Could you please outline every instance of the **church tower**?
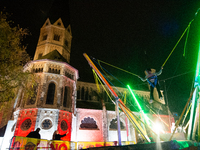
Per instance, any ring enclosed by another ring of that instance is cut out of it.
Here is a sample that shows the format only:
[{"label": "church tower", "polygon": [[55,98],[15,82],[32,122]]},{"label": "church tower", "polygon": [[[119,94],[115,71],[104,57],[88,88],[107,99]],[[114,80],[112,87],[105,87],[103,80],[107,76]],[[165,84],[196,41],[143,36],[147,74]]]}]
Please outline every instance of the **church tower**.
[{"label": "church tower", "polygon": [[50,20],[48,18],[42,27],[40,31],[40,34],[36,50],[34,58],[34,60],[40,59],[43,56],[55,50],[57,50],[67,61],[68,64],[70,61],[71,44],[72,38],[71,28],[70,24],[67,28],[65,28],[61,19],[60,17],[55,23],[51,24]]},{"label": "church tower", "polygon": [[59,130],[59,134],[68,134],[62,139],[69,141],[74,138],[71,137],[73,130],[72,126],[76,111],[76,87],[78,76],[78,70],[69,65],[70,57],[71,41],[72,37],[70,25],[65,29],[65,28],[61,19],[58,19],[53,25],[48,18],[43,26],[42,26],[34,58],[34,60],[28,63],[24,66],[25,70],[34,73],[38,78],[37,84],[34,88],[35,94],[29,98],[25,97],[26,94],[23,89],[19,90],[18,95],[15,101],[14,108],[14,120],[8,124],[12,128],[12,132],[7,136],[20,136],[25,137],[30,132],[38,128],[40,128],[41,139],[46,139],[51,140],[53,134],[55,130]]}]

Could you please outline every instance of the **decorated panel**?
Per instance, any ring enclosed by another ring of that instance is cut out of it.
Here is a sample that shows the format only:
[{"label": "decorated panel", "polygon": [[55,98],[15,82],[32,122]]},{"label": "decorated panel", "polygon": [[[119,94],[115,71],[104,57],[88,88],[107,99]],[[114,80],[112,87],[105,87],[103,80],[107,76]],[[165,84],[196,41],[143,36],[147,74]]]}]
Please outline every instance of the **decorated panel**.
[{"label": "decorated panel", "polygon": [[35,108],[36,109],[23,109],[19,112],[19,116],[18,117],[15,131],[14,135],[16,136],[20,136],[24,137],[28,135],[30,132],[35,130],[35,126],[37,115],[37,111],[39,111]]},{"label": "decorated panel", "polygon": [[104,141],[103,138],[103,132],[104,132],[102,128],[103,126],[103,117],[102,110],[84,109],[78,109],[77,112],[77,141],[95,141],[100,142]]},{"label": "decorated panel", "polygon": [[71,112],[60,110],[59,112],[59,116],[57,129],[60,135],[62,135],[66,134],[67,135],[61,138],[61,139],[66,141],[70,141],[71,139],[71,132],[72,128],[71,130],[72,126],[71,128],[72,122],[72,116]]}]

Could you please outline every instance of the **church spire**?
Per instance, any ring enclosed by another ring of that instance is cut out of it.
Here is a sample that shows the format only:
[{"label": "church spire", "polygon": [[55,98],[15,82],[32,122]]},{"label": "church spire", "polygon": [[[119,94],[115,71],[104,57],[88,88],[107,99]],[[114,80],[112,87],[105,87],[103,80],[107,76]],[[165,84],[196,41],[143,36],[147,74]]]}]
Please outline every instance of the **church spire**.
[{"label": "church spire", "polygon": [[51,23],[49,18],[48,18],[40,30],[40,34],[36,50],[35,54],[34,59],[35,60],[39,59],[44,56],[55,50],[59,52],[67,61],[68,64],[70,61],[71,44],[72,38],[71,26],[69,25],[66,29],[60,17],[55,23]]}]

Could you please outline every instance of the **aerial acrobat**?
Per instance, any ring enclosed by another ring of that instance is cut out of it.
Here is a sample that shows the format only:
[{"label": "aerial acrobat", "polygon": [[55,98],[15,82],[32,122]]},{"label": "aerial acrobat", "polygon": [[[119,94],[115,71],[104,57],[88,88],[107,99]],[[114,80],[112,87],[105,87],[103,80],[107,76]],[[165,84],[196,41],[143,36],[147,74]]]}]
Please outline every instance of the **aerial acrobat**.
[{"label": "aerial acrobat", "polygon": [[149,83],[150,87],[150,99],[149,103],[152,103],[154,99],[153,95],[153,91],[155,87],[156,88],[159,96],[159,99],[163,99],[160,89],[160,87],[158,79],[157,75],[158,77],[162,72],[163,67],[162,66],[159,72],[153,72],[151,68],[147,68],[145,71],[145,75],[146,74],[145,78],[143,78],[139,76],[138,76],[143,82],[147,81]]}]

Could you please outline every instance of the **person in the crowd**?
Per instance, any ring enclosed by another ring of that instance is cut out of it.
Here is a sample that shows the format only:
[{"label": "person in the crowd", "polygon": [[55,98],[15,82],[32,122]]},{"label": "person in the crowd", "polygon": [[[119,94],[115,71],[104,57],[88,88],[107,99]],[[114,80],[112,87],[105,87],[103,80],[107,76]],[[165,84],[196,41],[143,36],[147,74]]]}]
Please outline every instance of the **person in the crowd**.
[{"label": "person in the crowd", "polygon": [[40,133],[39,135],[40,129],[41,128],[37,128],[36,130],[29,133],[26,137],[31,138],[35,138],[40,139]]},{"label": "person in the crowd", "polygon": [[53,135],[52,139],[55,140],[61,140],[62,137],[66,136],[68,132],[62,135],[59,134],[57,130],[56,130]]},{"label": "person in the crowd", "polygon": [[157,72],[153,73],[152,70],[153,69],[148,68],[145,70],[145,74],[146,74],[145,78],[143,78],[139,76],[138,76],[143,82],[147,81],[149,83],[150,87],[150,99],[149,103],[152,103],[154,99],[153,95],[153,91],[155,87],[156,88],[158,92],[159,98],[160,99],[162,99],[163,98],[160,90],[160,87],[158,79],[157,75],[158,77],[162,72],[163,67],[162,66],[159,72]]}]

